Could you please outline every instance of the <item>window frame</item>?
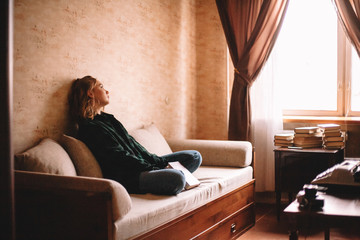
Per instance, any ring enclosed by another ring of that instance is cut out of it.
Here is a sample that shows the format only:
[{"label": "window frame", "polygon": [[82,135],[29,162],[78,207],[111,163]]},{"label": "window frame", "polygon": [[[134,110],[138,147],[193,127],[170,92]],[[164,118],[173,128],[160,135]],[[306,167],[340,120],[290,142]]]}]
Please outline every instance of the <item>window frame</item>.
[{"label": "window frame", "polygon": [[347,37],[338,19],[337,22],[337,111],[323,110],[299,110],[283,109],[283,116],[306,116],[339,117],[353,117],[360,116],[360,111],[352,111],[351,108],[351,49],[351,44]]}]

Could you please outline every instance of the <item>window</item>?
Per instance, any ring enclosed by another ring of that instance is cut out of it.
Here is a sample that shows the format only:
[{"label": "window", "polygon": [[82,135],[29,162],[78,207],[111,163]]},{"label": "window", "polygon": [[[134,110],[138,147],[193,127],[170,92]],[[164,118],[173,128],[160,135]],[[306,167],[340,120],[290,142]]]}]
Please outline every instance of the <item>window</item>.
[{"label": "window", "polygon": [[354,47],[352,47],[351,56],[352,63],[351,72],[351,112],[360,112],[360,59]]},{"label": "window", "polygon": [[338,22],[335,8],[329,0],[293,0],[289,2],[288,9],[279,35],[274,50],[276,57],[276,77],[280,82],[281,86],[281,101],[283,105],[284,115],[341,116],[360,116],[360,61],[356,52],[347,39],[342,27]]}]

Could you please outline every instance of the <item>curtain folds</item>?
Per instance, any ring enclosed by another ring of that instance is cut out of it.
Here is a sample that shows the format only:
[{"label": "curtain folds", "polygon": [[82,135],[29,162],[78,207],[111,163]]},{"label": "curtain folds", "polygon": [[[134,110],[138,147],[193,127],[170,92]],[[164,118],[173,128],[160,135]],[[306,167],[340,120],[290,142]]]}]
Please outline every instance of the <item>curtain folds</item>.
[{"label": "curtain folds", "polygon": [[347,34],[350,41],[351,41],[359,56],[360,58],[360,0],[333,0],[338,16],[339,19],[343,26],[345,31]]},{"label": "curtain folds", "polygon": [[218,10],[228,45],[232,61],[235,69],[230,108],[228,138],[231,140],[250,140],[251,116],[250,91],[251,86],[255,80],[266,61],[272,49],[276,39],[288,5],[288,0],[259,0],[255,1],[249,0],[216,0]]},{"label": "curtain folds", "polygon": [[274,134],[283,132],[282,106],[282,102],[279,97],[281,94],[281,85],[277,78],[278,66],[276,63],[277,55],[277,50],[275,45],[269,58],[251,88],[252,120],[251,136],[253,145],[255,148],[256,153],[255,170],[256,181],[255,192],[271,191],[275,191],[275,172],[274,147]]}]

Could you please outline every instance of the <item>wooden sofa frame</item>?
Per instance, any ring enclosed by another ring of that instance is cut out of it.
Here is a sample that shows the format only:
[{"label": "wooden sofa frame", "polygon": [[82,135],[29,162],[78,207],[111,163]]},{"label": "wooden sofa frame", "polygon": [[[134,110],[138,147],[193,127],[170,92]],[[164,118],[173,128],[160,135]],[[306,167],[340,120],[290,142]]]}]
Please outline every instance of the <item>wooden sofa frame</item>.
[{"label": "wooden sofa frame", "polygon": [[[34,173],[15,171],[16,229],[17,239],[114,239],[111,202],[111,194],[106,191],[69,190],[65,189],[40,187],[32,187],[32,177]],[[235,190],[149,232],[134,238],[135,239],[218,239],[220,235],[222,239],[234,239],[255,224],[254,199],[254,179]],[[64,176],[42,174],[45,181],[47,177],[58,178],[60,182]]]},{"label": "wooden sofa frame", "polygon": [[[114,227],[111,195],[108,189],[89,188],[88,185],[93,184],[93,179],[85,177],[76,177],[76,181],[81,181],[81,189],[71,189],[67,184],[61,185],[67,177],[63,176],[20,171],[16,170],[15,175],[16,225],[16,239],[105,239],[114,240]],[[254,201],[255,179],[253,179],[246,184],[180,217],[144,234],[131,238],[136,240],[143,239],[235,239],[255,224],[255,206]],[[51,177],[51,182],[57,182],[56,187],[46,183]],[[254,167],[254,151],[252,166]]]},{"label": "wooden sofa frame", "polygon": [[254,192],[254,179],[247,184],[193,211],[151,231],[133,239],[216,239],[235,239],[255,224]]}]

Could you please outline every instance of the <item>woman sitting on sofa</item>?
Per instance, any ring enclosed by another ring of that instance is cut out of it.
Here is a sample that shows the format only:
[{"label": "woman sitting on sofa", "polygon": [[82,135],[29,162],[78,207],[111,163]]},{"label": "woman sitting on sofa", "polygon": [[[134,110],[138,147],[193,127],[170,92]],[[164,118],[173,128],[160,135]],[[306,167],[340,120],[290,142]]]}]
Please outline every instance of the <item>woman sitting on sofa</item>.
[{"label": "woman sitting on sofa", "polygon": [[70,112],[77,122],[79,126],[78,133],[78,138],[84,142],[92,152],[99,163],[104,177],[118,181],[126,188],[129,193],[149,193],[169,195],[175,195],[182,191],[186,183],[184,175],[181,171],[167,168],[169,162],[178,161],[192,173],[200,166],[202,159],[201,154],[194,150],[190,150],[177,152],[163,156],[159,156],[150,153],[131,136],[124,127],[113,115],[103,112],[104,108],[109,102],[109,92],[105,90],[101,82],[90,76],[84,76],[86,77],[75,79],[72,85],[69,97]]}]

